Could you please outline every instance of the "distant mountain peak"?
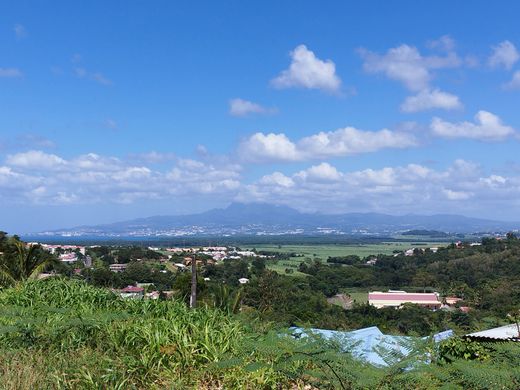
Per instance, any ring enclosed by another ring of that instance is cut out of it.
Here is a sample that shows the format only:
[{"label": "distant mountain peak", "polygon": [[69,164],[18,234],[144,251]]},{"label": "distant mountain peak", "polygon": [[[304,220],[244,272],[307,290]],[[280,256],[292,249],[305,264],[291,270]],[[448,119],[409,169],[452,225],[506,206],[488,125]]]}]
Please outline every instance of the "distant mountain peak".
[{"label": "distant mountain peak", "polygon": [[385,235],[411,230],[425,230],[454,233],[491,232],[514,230],[520,228],[520,223],[494,221],[447,214],[427,216],[412,214],[398,216],[367,212],[336,214],[302,213],[288,206],[257,202],[234,202],[223,208],[219,208],[196,214],[169,216],[156,216],[96,226],[86,226],[56,231],[49,233],[76,235],[103,235],[113,237],[137,236],[230,235],[302,234],[311,235],[334,234],[362,234]]}]

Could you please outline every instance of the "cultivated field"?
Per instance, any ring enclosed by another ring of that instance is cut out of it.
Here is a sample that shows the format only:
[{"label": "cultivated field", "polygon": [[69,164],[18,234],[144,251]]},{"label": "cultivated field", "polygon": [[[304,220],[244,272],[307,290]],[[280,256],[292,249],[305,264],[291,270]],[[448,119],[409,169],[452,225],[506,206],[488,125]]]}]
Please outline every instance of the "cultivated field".
[{"label": "cultivated field", "polygon": [[286,253],[292,253],[296,254],[289,259],[276,262],[268,262],[268,268],[284,274],[286,269],[293,269],[292,275],[296,276],[301,275],[297,270],[299,264],[307,259],[320,259],[326,263],[327,257],[335,257],[353,255],[357,255],[362,258],[367,256],[381,254],[391,255],[395,250],[402,251],[412,248],[425,248],[446,246],[449,243],[431,242],[410,242],[383,242],[375,244],[341,244],[333,245],[329,244],[317,245],[271,245],[267,244],[255,245],[254,248],[259,251],[268,251]]}]

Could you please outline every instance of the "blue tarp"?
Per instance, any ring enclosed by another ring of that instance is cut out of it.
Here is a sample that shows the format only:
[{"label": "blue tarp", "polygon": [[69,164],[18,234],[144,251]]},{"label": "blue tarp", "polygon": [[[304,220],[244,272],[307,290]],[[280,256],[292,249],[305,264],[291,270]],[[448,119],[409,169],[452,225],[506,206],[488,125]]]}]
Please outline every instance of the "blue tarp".
[{"label": "blue tarp", "polygon": [[[393,356],[394,360],[409,355],[415,343],[428,340],[428,337],[419,338],[415,337],[386,335],[382,333],[378,327],[374,326],[353,331],[338,331],[310,328],[312,329],[291,328],[293,336],[300,337],[305,337],[308,333],[322,337],[323,339],[333,341],[339,345],[342,351],[351,353],[355,357],[376,366],[386,366],[390,365],[388,356]],[[449,330],[433,335],[431,339],[436,343],[452,336],[454,331]]]}]

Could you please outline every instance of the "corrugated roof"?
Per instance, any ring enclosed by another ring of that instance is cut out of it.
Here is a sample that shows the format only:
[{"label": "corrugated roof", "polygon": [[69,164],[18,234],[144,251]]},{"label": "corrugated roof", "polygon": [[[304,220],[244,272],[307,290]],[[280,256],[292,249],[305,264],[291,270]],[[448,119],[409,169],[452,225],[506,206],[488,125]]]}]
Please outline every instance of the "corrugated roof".
[{"label": "corrugated roof", "polygon": [[499,340],[511,340],[520,341],[520,333],[519,335],[517,324],[510,324],[512,325],[507,325],[495,328],[477,332],[466,335],[466,337],[475,338],[485,338]]},{"label": "corrugated roof", "polygon": [[[293,334],[301,335],[305,336],[307,332],[320,336],[327,340],[336,341],[344,352],[349,352],[355,357],[376,366],[387,366],[393,364],[388,359],[388,355],[393,355],[393,360],[399,360],[399,356],[406,357],[411,351],[415,343],[428,339],[427,337],[419,338],[415,337],[403,336],[384,335],[378,327],[374,326],[353,331],[338,331],[319,329],[310,329],[306,330],[299,328],[293,328]],[[452,336],[454,331],[449,330],[437,334],[433,336],[433,341],[438,342]]]},{"label": "corrugated roof", "polygon": [[438,302],[438,296],[434,293],[396,293],[392,292],[390,293],[372,292],[368,294],[370,300],[394,300],[421,301],[425,301]]}]

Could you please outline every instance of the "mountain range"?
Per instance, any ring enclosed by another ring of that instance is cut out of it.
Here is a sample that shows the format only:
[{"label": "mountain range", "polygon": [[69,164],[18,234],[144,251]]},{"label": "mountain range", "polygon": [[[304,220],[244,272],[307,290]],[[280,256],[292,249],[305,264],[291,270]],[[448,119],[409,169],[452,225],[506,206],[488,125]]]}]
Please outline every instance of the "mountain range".
[{"label": "mountain range", "polygon": [[38,233],[42,235],[73,236],[106,236],[113,237],[227,235],[282,235],[301,234],[305,235],[326,234],[372,234],[376,235],[393,234],[410,230],[424,229],[454,233],[501,232],[520,229],[520,223],[499,221],[447,214],[428,215],[406,215],[398,216],[375,213],[355,213],[333,214],[303,213],[289,207],[258,203],[234,203],[223,209],[214,209],[196,214],[169,216],[155,216],[95,226],[83,226]]}]

